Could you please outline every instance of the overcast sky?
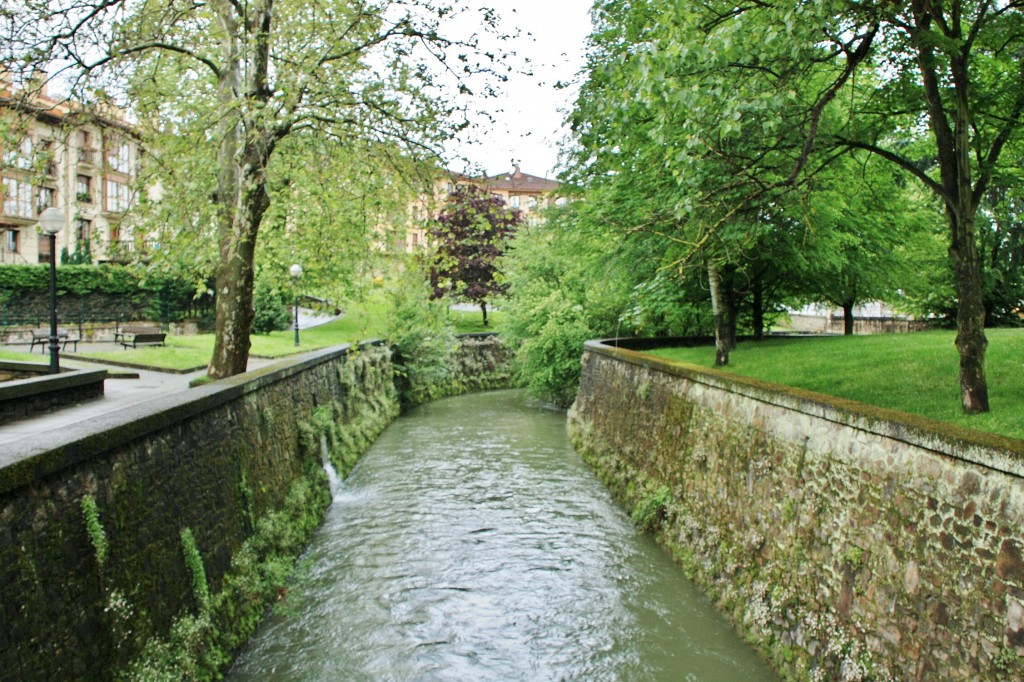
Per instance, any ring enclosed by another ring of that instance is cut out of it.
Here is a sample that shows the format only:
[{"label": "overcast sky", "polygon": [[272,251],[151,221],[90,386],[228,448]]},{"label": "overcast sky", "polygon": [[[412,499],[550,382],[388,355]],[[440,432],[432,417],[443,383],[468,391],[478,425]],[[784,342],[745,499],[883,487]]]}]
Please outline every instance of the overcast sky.
[{"label": "overcast sky", "polygon": [[[502,42],[501,46],[531,60],[532,77],[513,72],[501,98],[489,100],[486,107],[497,121],[473,135],[480,138],[474,143],[465,139],[452,144],[449,150],[452,159],[463,155],[473,164],[493,175],[511,169],[512,159],[519,161],[522,172],[553,178],[557,159],[557,141],[561,139],[564,111],[574,100],[575,88],[556,89],[555,83],[572,81],[583,65],[585,40],[590,31],[589,10],[593,0],[469,0],[474,4],[485,4],[500,13],[504,30],[509,33],[518,28],[522,34],[511,45]],[[472,171],[453,159],[451,170]]]}]

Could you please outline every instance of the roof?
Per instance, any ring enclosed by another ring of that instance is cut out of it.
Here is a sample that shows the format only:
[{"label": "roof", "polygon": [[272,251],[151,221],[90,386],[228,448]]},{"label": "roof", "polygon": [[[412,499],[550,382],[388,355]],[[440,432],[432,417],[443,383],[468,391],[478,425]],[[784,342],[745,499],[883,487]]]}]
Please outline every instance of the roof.
[{"label": "roof", "polygon": [[487,189],[514,192],[550,192],[559,188],[562,184],[557,181],[520,172],[519,165],[515,165],[513,171],[485,178],[483,184]]}]

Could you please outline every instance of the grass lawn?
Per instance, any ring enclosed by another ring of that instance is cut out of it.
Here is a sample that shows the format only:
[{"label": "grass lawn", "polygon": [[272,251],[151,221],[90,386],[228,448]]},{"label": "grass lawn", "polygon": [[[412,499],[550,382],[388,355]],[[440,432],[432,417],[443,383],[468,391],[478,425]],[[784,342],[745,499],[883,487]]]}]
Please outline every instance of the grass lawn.
[{"label": "grass lawn", "polygon": [[[315,327],[300,330],[300,346],[295,348],[293,329],[251,336],[252,346],[250,352],[251,356],[276,358],[335,345],[385,337],[387,326],[387,312],[385,304],[379,300],[371,300],[363,304],[351,306],[344,317]],[[149,346],[126,350],[119,346],[112,346],[110,351],[68,354],[62,354],[62,358],[85,357],[100,361],[127,363],[171,371],[185,371],[207,367],[214,347],[214,334],[203,334],[191,336],[168,336],[164,347]],[[449,317],[457,333],[493,331],[500,326],[503,315],[500,311],[489,311],[489,326],[483,327],[481,312],[449,310]],[[0,359],[42,362],[48,362],[48,356],[0,350]]]},{"label": "grass lawn", "polygon": [[478,310],[468,311],[449,309],[448,318],[458,334],[468,333],[491,332],[499,331],[505,318],[504,313],[499,310],[488,309],[488,325],[484,327],[482,313]]},{"label": "grass lawn", "polygon": [[[1024,440],[1024,329],[991,329],[986,331],[989,341],[986,362],[991,412],[981,415],[964,416],[960,408],[957,354],[952,331],[934,331],[904,334],[816,338],[778,338],[757,342],[743,342],[730,355],[730,363],[726,371],[943,421]],[[675,361],[706,367],[714,366],[714,347],[668,348],[650,351],[655,355]]]}]

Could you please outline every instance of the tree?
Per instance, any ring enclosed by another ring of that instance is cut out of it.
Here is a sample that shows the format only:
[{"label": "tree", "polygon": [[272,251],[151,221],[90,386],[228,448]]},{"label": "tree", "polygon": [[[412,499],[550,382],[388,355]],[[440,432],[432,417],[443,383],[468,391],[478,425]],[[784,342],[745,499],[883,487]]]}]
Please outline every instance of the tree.
[{"label": "tree", "polygon": [[506,285],[498,279],[498,261],[507,243],[523,220],[519,210],[507,208],[503,199],[473,185],[460,185],[451,194],[447,204],[429,230],[429,234],[437,248],[430,271],[430,281],[433,288],[433,298],[452,296],[470,301],[480,306],[483,317],[483,325],[487,325],[487,302],[505,291]]},{"label": "tree", "polygon": [[[185,1],[63,0],[43,3],[31,2],[10,13],[4,63],[41,64],[55,58],[74,85],[91,85],[104,76],[117,88],[130,76],[141,122],[159,119],[163,125],[204,133],[202,147],[217,151],[203,155],[203,164],[215,175],[214,186],[207,188],[211,213],[197,217],[204,232],[208,216],[216,228],[216,295],[217,338],[208,374],[219,378],[245,371],[248,355],[256,249],[260,229],[271,202],[270,189],[274,158],[285,139],[307,130],[339,141],[372,140],[398,145],[406,154],[421,155],[439,147],[444,137],[465,122],[459,115],[461,105],[440,89],[430,62],[442,64],[441,74],[459,79],[491,68],[495,55],[475,56],[473,40],[457,41],[442,37],[440,22],[454,12],[450,7],[421,0],[415,2],[319,0],[313,2],[263,0],[241,3],[228,0],[195,3]],[[481,23],[493,25],[493,14],[484,12]],[[175,100],[179,106],[165,113],[164,104]]]},{"label": "tree", "polygon": [[[909,3],[830,1],[815,3],[739,3],[717,0],[696,4],[648,0],[626,3],[609,0],[596,6],[598,49],[593,52],[599,68],[589,79],[600,84],[604,97],[585,100],[584,119],[591,125],[603,118],[611,123],[596,126],[605,141],[631,135],[627,122],[641,122],[643,134],[661,150],[647,155],[661,171],[678,180],[680,214],[690,226],[686,239],[697,253],[711,243],[720,228],[742,212],[779,202],[778,195],[799,188],[847,151],[864,149],[916,178],[943,203],[948,229],[948,245],[958,302],[956,344],[960,358],[961,403],[966,412],[986,412],[984,309],[976,222],[979,205],[1001,164],[1003,149],[1019,136],[1024,109],[1024,16],[1019,3],[984,0],[913,0]],[[922,165],[923,142],[931,149]]]}]

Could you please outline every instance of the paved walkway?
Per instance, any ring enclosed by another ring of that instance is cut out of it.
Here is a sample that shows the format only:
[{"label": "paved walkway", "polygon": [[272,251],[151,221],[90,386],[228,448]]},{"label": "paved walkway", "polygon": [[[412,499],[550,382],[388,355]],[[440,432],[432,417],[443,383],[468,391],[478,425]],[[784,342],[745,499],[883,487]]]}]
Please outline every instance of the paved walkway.
[{"label": "paved walkway", "polygon": [[[114,376],[108,377],[104,383],[104,396],[52,412],[5,424],[0,425],[0,446],[44,432],[60,428],[164,396],[173,392],[187,390],[190,380],[205,373],[206,368],[186,374],[181,374],[112,366],[101,363],[76,360],[74,355],[100,351],[109,352],[112,348],[111,342],[101,343],[79,343],[77,353],[69,350],[60,354],[61,367],[92,369],[107,368]],[[300,308],[300,329],[311,327],[330,321],[333,317],[315,314]],[[250,371],[282,360],[250,357],[247,367]],[[48,363],[48,351],[38,355],[41,363]],[[126,362],[130,359],[132,350],[125,350]]]}]

